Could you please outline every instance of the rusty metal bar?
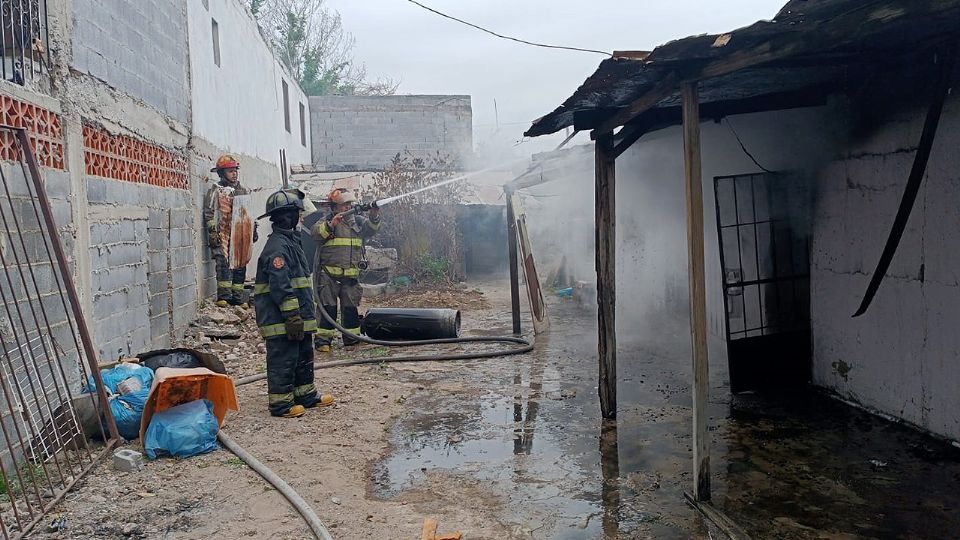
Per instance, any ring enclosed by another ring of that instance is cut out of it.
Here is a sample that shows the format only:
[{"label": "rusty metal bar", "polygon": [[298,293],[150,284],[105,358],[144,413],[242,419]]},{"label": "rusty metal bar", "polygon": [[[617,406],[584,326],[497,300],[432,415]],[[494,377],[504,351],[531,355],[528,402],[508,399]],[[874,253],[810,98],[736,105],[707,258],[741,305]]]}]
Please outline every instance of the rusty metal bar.
[{"label": "rusty metal bar", "polygon": [[[43,335],[34,302],[29,292],[29,285],[23,269],[25,265],[37,294],[37,299],[40,304],[40,310],[50,336],[53,335],[45,309],[42,304],[42,294],[38,286],[33,266],[28,259],[24,265],[16,249],[11,246],[19,277],[24,289],[24,296],[29,307],[32,320],[37,327],[37,335],[49,368],[53,359]],[[33,378],[29,378],[31,389],[34,393],[34,401],[38,408],[45,406],[52,420],[56,416],[50,404],[49,394],[40,384],[41,395],[37,395],[37,390]],[[4,173],[0,170],[0,176],[3,180],[4,192],[13,217],[17,217],[14,201],[9,189],[9,184]],[[28,256],[27,247],[20,224],[20,220],[15,220],[16,231],[25,260]],[[7,216],[0,204],[0,218],[7,233],[7,239],[12,238],[12,230],[8,221]],[[40,377],[42,373],[35,354],[33,348],[28,348],[33,371]],[[26,327],[25,322],[21,316],[20,320],[28,347],[32,341],[30,332]],[[60,476],[64,478],[64,472],[59,460],[54,454],[54,463]],[[65,402],[57,384],[53,385],[61,403]],[[0,259],[8,276],[9,281],[8,265],[4,257],[0,254]],[[69,458],[65,456],[71,474],[73,466],[69,464]],[[21,351],[21,359],[26,360]],[[29,373],[29,367],[24,369]]]},{"label": "rusty metal bar", "polygon": [[[14,32],[14,43],[16,47],[15,53],[19,55],[19,72],[20,80],[17,84],[24,85],[26,80],[25,72],[26,66],[24,51],[24,37],[25,31],[23,23],[23,0],[18,0],[18,7],[14,21],[16,25]],[[16,80],[16,68],[14,74]]]},{"label": "rusty metal bar", "polygon": [[2,72],[4,80],[8,80],[6,63],[7,51],[6,41],[7,35],[7,14],[3,12],[6,10],[10,10],[12,21],[12,6],[8,3],[0,1],[0,52],[3,52],[0,56],[0,62],[2,62]]},{"label": "rusty metal bar", "polygon": [[[67,377],[62,362],[56,362],[63,385],[67,393],[67,400],[72,404],[74,400],[74,396],[67,382]],[[39,222],[41,216],[41,212],[37,202],[37,195],[30,183],[27,183],[27,189],[35,216]],[[57,271],[51,271],[56,283],[62,305],[66,314],[69,310],[63,294],[64,288],[59,275]],[[77,339],[78,333],[72,319],[68,315],[67,320],[74,342],[78,356],[80,352],[81,346]],[[53,255],[51,253],[51,249],[46,236],[42,236],[45,251],[52,268]],[[52,337],[53,333],[44,309],[44,315],[48,331],[54,344],[57,344]],[[78,427],[78,429],[82,429],[76,416],[74,408],[70,406],[69,411]],[[85,437],[82,439],[88,454],[88,459],[92,460],[89,444]],[[83,380],[86,381],[88,374],[86,369],[81,362],[79,365],[81,369]],[[25,179],[29,175],[25,164],[21,160],[21,168]],[[109,439],[104,432],[102,424],[98,424],[100,428],[100,434],[104,440]],[[91,401],[94,409],[98,408],[96,403],[93,399],[92,393],[89,397]]]},{"label": "rusty metal bar", "polygon": [[80,336],[91,373],[94,377],[101,406],[107,412],[106,416],[111,439],[121,439],[113,417],[109,412],[108,397],[99,375],[99,366],[96,353],[85,318],[80,306],[79,298],[73,281],[70,277],[71,273],[54,218],[53,217],[49,199],[44,188],[35,154],[33,153],[26,130],[17,129],[17,135],[40,205],[45,223],[50,233],[50,238],[64,283],[64,287],[69,298],[74,320],[78,327]]},{"label": "rusty metal bar", "polygon": [[521,335],[521,330],[520,297],[519,290],[518,247],[516,219],[514,214],[513,201],[514,192],[512,188],[507,188],[505,185],[504,190],[506,201],[506,211],[510,283],[512,324],[512,331],[514,335]]},{"label": "rusty metal bar", "polygon": [[[15,192],[10,181],[21,181],[20,177],[9,175],[1,166],[0,219],[0,310],[12,331],[0,332],[0,402],[7,410],[0,409],[0,477],[3,482],[0,492],[9,502],[12,515],[0,516],[0,533],[5,538],[21,538],[30,532],[81,478],[115,447],[120,438],[110,410],[108,396],[100,376],[95,350],[80,304],[70,268],[27,130],[0,126],[0,133],[13,134],[26,190],[18,184]],[[99,418],[95,421],[106,444],[94,450],[77,410],[78,399],[89,399],[95,414],[105,420],[106,430]],[[73,343],[65,349],[59,340],[68,329]],[[98,399],[87,390],[89,374],[93,379]],[[81,395],[76,396],[71,387],[79,383]],[[60,311],[55,296],[59,296]]]},{"label": "rusty metal bar", "polygon": [[35,63],[33,46],[34,30],[34,20],[33,15],[36,2],[35,0],[27,0],[27,9],[26,14],[27,20],[25,26],[27,35],[24,40],[23,47],[28,52],[30,68],[30,78],[32,81],[35,77]]},{"label": "rusty metal bar", "polygon": [[[21,343],[21,337],[14,327],[13,338],[16,346],[14,350],[18,352],[24,373],[30,374],[30,368],[27,363],[26,354],[33,354],[29,346],[29,333],[24,315],[13,293],[15,289],[10,273],[10,266],[2,250],[0,250],[0,260],[7,285],[13,298],[12,302],[8,300],[6,292],[0,286],[0,300],[3,304],[11,326],[15,325],[14,321],[19,321],[25,343]],[[10,376],[14,379],[15,387],[20,399],[21,407],[27,408],[30,401],[25,394],[21,386],[16,380],[16,368],[9,354],[10,349],[7,345],[7,341],[0,332],[0,345],[3,349],[10,368]],[[28,377],[29,388],[33,395],[33,401],[39,404],[40,400],[37,394],[36,386],[32,377]],[[29,472],[34,485],[38,501],[42,503],[42,496],[37,485],[35,471],[30,467]],[[32,422],[25,421],[31,439],[36,439],[40,436]],[[25,444],[21,436],[20,445],[24,453],[29,453]],[[45,478],[50,478],[45,465],[41,464]],[[5,225],[7,221],[0,205],[0,215]],[[6,176],[2,174],[2,181],[6,185],[7,181]],[[9,226],[7,226],[8,238],[10,235]],[[25,284],[24,292],[28,294]],[[10,409],[12,415],[15,409]],[[14,307],[11,311],[11,302]]]},{"label": "rusty metal bar", "polygon": [[[52,275],[56,283],[64,313],[68,313],[71,309],[67,304],[67,300],[64,296],[64,287],[59,273],[54,271]],[[82,348],[78,330],[71,317],[67,317],[66,321],[70,329],[71,335],[78,357]],[[27,188],[34,211],[35,216],[39,222],[41,218],[41,211],[38,207],[37,198],[31,185],[27,182]],[[42,236],[44,243],[44,247],[48,260],[52,262],[54,257],[46,236]],[[81,370],[81,375],[85,381],[90,374],[83,363],[79,361],[78,366]],[[100,408],[92,393],[87,392],[92,408],[96,410]],[[30,176],[24,160],[20,160],[21,169],[25,179]],[[109,440],[103,428],[103,425],[98,423],[100,435],[103,440]],[[62,377],[66,382],[66,375],[63,371],[63,363],[57,363]],[[19,140],[14,140],[18,153],[23,150]],[[67,385],[68,396],[73,399],[72,393]],[[89,445],[85,438],[84,443],[89,453]],[[72,406],[69,411],[74,412]],[[8,128],[15,131],[15,128]],[[32,147],[28,147],[32,151]]]}]

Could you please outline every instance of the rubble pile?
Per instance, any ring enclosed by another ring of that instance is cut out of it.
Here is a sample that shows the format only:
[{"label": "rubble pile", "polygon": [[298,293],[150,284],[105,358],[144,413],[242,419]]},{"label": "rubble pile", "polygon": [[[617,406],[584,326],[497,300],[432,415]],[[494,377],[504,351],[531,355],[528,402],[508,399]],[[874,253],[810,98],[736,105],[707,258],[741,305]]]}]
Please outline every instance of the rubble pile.
[{"label": "rubble pile", "polygon": [[223,362],[228,375],[236,379],[265,372],[266,368],[265,359],[266,347],[260,335],[255,322],[253,310],[240,307],[219,308],[211,304],[203,306],[198,314],[197,320],[193,323],[183,339],[183,346],[214,354]]}]

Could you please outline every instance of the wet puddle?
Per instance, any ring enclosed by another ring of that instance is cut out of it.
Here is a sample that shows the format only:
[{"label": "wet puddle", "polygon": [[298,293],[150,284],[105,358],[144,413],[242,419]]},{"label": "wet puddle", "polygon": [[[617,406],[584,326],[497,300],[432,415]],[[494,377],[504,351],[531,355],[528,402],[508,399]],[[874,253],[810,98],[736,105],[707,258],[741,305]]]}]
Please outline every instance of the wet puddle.
[{"label": "wet puddle", "polygon": [[[552,331],[530,356],[459,365],[452,370],[428,372],[395,372],[427,387],[406,401],[407,411],[390,429],[392,451],[374,467],[374,493],[387,499],[425,483],[428,473],[481,479],[505,501],[502,519],[537,539],[708,538],[706,526],[682,499],[691,484],[689,368],[684,340],[658,340],[657,346],[622,344],[619,359],[619,419],[615,425],[600,422],[596,383],[594,330],[586,317],[555,310]],[[757,538],[824,538],[951,537],[959,528],[960,450],[812,393],[772,400],[751,396],[731,398],[722,381],[710,390],[714,502]]]},{"label": "wet puddle", "polygon": [[[391,429],[392,452],[374,468],[375,494],[389,498],[425,483],[428,474],[465,475],[491,484],[498,495],[505,498],[508,515],[502,519],[527,531],[530,537],[564,539],[628,537],[640,529],[658,538],[689,538],[694,531],[704,531],[695,516],[685,510],[681,492],[675,489],[666,508],[643,493],[658,492],[664,483],[658,473],[648,475],[640,470],[674,470],[672,482],[678,482],[686,463],[685,453],[670,436],[639,436],[634,430],[618,431],[616,427],[600,425],[592,361],[582,362],[568,350],[566,340],[550,338],[554,346],[542,339],[533,358],[500,360],[495,363],[464,365],[448,372],[399,375],[429,384],[444,385],[456,384],[463,392],[425,390],[406,400],[408,411]],[[681,429],[682,406],[672,411],[651,413],[651,419],[663,432]],[[624,451],[624,435],[645,447],[640,451]],[[624,411],[625,418],[636,417],[637,411]]]}]

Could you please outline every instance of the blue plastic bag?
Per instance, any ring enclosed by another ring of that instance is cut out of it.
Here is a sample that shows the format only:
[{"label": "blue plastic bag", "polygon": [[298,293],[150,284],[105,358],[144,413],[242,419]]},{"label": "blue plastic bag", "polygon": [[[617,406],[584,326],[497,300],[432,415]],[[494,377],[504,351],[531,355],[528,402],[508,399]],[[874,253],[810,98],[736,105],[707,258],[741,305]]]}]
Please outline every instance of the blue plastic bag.
[{"label": "blue plastic bag", "polygon": [[133,440],[138,438],[139,434],[142,415],[150,392],[150,386],[135,392],[123,395],[115,395],[110,398],[109,403],[112,412],[119,432],[124,439]]},{"label": "blue plastic bag", "polygon": [[201,399],[173,407],[154,415],[144,435],[144,448],[148,458],[153,459],[163,455],[170,455],[176,457],[188,457],[209,452],[218,448],[217,435],[219,428],[218,422],[213,413],[213,404],[209,400]]},{"label": "blue plastic bag", "polygon": [[[154,376],[153,370],[138,364],[132,363],[121,363],[113,368],[101,370],[101,377],[105,386],[110,393],[120,393],[119,388],[120,383],[131,378],[135,378],[141,389],[149,390],[152,384]],[[96,387],[91,375],[88,379],[88,392],[95,392]]]}]

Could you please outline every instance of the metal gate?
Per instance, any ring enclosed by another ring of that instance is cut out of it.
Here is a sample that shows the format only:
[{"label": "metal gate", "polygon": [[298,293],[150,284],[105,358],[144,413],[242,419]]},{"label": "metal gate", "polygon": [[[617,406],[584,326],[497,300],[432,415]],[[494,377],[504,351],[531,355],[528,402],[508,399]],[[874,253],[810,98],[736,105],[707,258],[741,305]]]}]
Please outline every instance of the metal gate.
[{"label": "metal gate", "polygon": [[[0,162],[0,538],[21,538],[45,518],[50,510],[120,441],[108,404],[94,348],[78,299],[67,258],[31,141],[27,131],[0,125],[0,146],[17,160]],[[65,522],[55,519],[48,528],[60,530]],[[92,435],[106,443],[91,442]]]},{"label": "metal gate", "polygon": [[731,389],[734,393],[802,385],[810,381],[809,248],[809,194],[805,183],[796,177],[778,174],[752,174],[715,177],[715,194],[726,318],[726,335]]}]

